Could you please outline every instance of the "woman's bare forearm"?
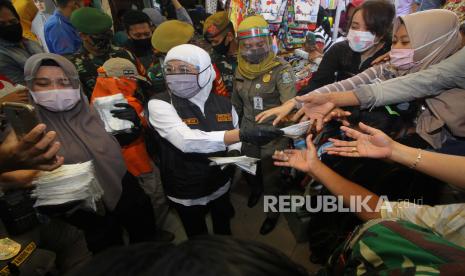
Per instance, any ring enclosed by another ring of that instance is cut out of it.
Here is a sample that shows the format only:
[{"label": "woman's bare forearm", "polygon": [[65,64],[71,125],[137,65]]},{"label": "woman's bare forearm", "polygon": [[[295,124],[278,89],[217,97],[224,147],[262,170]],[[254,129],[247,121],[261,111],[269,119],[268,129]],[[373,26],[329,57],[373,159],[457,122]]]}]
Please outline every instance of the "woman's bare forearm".
[{"label": "woman's bare forearm", "polygon": [[345,206],[350,206],[351,202],[351,197],[357,196],[363,201],[365,198],[370,197],[367,204],[371,210],[367,210],[361,207],[359,211],[355,213],[359,218],[365,221],[372,219],[380,218],[381,215],[379,211],[376,211],[379,201],[379,197],[375,194],[361,186],[346,179],[338,174],[322,163],[319,163],[319,166],[312,171],[312,176],[320,182],[335,196],[343,196],[343,201]]},{"label": "woman's bare forearm", "polygon": [[392,151],[391,160],[412,168],[429,175],[447,183],[458,187],[465,190],[465,157],[459,156],[442,154],[413,148],[398,143],[394,143]]}]

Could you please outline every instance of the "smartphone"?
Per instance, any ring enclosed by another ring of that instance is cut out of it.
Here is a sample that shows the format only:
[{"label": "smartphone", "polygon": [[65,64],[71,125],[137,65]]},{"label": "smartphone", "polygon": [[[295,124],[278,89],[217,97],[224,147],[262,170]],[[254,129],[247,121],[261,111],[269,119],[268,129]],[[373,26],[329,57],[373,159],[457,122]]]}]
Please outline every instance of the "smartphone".
[{"label": "smartphone", "polygon": [[12,127],[15,132],[16,136],[20,139],[31,131],[35,127],[40,123],[35,110],[35,107],[29,104],[20,103],[12,102],[3,102],[2,107],[3,111],[8,121]]}]

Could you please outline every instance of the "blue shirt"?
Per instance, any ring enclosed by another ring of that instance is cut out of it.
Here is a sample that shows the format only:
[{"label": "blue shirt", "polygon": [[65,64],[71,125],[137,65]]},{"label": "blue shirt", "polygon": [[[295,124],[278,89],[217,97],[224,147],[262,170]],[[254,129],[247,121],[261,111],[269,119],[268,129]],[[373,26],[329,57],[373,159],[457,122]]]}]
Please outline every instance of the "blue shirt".
[{"label": "blue shirt", "polygon": [[49,17],[45,24],[45,38],[48,49],[51,53],[60,54],[60,55],[76,53],[81,47],[82,42],[77,31],[71,23],[68,18],[64,16],[57,10]]},{"label": "blue shirt", "polygon": [[441,0],[416,0],[416,2],[419,6],[420,5],[417,10],[418,11],[422,11],[432,9],[437,9],[441,8]]}]

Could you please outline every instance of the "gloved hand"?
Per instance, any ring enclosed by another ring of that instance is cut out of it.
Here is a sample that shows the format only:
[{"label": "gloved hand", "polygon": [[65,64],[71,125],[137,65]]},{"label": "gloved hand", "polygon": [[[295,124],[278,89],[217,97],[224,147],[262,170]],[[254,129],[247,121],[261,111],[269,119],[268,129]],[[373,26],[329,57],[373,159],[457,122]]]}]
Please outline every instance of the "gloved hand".
[{"label": "gloved hand", "polygon": [[141,136],[141,129],[139,128],[132,128],[127,132],[125,131],[113,133],[113,135],[117,140],[121,147],[127,146],[133,142]]},{"label": "gloved hand", "polygon": [[257,125],[256,127],[252,128],[240,129],[239,136],[241,141],[244,142],[260,146],[266,145],[273,140],[283,135],[284,133],[283,131],[276,128],[272,126],[266,125]]},{"label": "gloved hand", "polygon": [[227,152],[226,156],[229,157],[236,157],[241,156],[241,152],[238,150],[231,150]]},{"label": "gloved hand", "polygon": [[110,112],[112,113],[113,117],[118,118],[123,120],[127,120],[132,122],[137,129],[141,126],[141,122],[139,117],[135,109],[130,105],[126,103],[118,103],[113,105],[116,107],[124,107],[124,109],[119,109],[111,110]]}]

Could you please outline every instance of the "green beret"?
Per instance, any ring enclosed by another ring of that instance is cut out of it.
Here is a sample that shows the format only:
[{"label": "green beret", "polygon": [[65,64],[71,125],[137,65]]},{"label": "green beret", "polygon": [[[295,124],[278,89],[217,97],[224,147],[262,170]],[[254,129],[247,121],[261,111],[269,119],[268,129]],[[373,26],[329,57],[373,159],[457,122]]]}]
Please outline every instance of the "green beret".
[{"label": "green beret", "polygon": [[194,29],[192,25],[178,20],[168,20],[159,25],[155,30],[151,39],[152,45],[156,50],[162,53],[166,53],[172,48],[179,45],[188,43],[193,37],[194,33]]},{"label": "green beret", "polygon": [[95,8],[88,7],[84,7],[74,11],[71,16],[70,19],[71,24],[80,32],[87,34],[98,34],[103,33],[111,28],[113,23],[111,17],[100,10]]}]

